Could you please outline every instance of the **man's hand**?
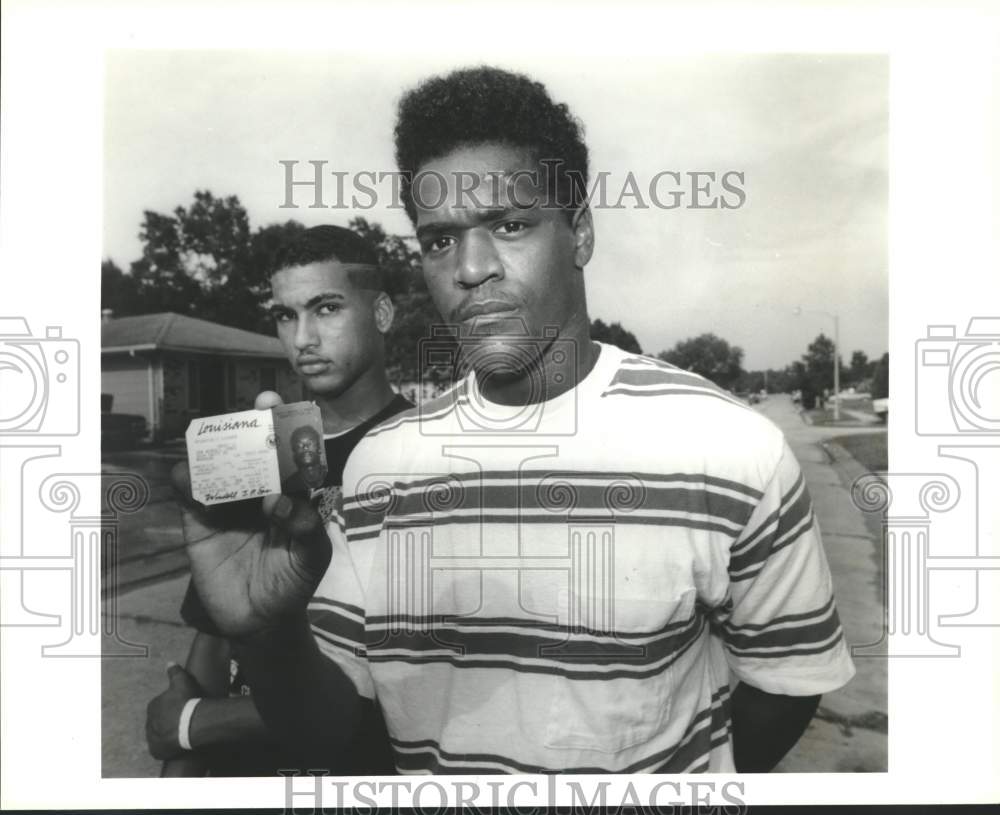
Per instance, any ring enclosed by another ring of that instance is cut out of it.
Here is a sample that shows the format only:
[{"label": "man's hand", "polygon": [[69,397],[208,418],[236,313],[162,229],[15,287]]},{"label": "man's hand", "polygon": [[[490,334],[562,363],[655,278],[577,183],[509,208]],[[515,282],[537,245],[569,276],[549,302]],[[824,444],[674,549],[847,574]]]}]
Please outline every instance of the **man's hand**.
[{"label": "man's hand", "polygon": [[[319,514],[304,500],[282,495],[268,495],[261,501],[249,501],[206,507],[193,500],[187,462],[181,462],[173,469],[172,478],[182,504],[184,534],[195,586],[202,603],[222,633],[229,636],[244,637],[264,633],[275,628],[285,619],[302,613],[330,562],[331,546]],[[276,393],[266,392],[257,397],[256,409],[268,409],[282,402]]]},{"label": "man's hand", "polygon": [[186,753],[180,746],[178,736],[181,711],[188,700],[203,695],[200,685],[185,669],[174,663],[169,663],[167,669],[169,686],[166,690],[152,700],[147,707],[146,736],[149,750],[154,759],[167,760]]},{"label": "man's hand", "polygon": [[[222,504],[208,508],[193,501],[186,463],[174,468],[173,479],[183,501],[184,531],[195,587],[203,605],[223,635],[243,639],[239,660],[253,690],[251,707],[291,757],[292,766],[323,768],[340,759],[371,703],[360,697],[353,682],[335,663],[320,654],[307,620],[306,607],[330,562],[333,550],[319,514],[304,500],[282,495],[266,496],[262,501]],[[213,702],[227,703],[233,700],[208,700],[200,704],[193,718],[192,743],[200,743],[207,725],[211,730]],[[281,403],[276,393],[258,395],[255,407],[264,410]],[[235,705],[226,704],[226,724],[231,723],[228,713]]]}]

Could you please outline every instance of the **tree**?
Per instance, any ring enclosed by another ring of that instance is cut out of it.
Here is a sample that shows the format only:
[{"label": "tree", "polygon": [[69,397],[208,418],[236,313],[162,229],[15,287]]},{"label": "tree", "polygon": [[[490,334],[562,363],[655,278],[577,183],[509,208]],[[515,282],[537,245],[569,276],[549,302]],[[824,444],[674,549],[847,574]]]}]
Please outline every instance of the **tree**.
[{"label": "tree", "polygon": [[794,384],[794,389],[801,391],[801,406],[805,409],[810,410],[815,407],[817,392],[814,387],[808,373],[806,365],[802,360],[797,360],[789,366],[790,379]]},{"label": "tree", "polygon": [[[801,360],[793,364],[793,377],[802,393],[802,406],[807,409],[812,409],[816,400],[828,390],[832,391],[834,383],[834,342],[822,333],[807,347],[807,353],[802,356]],[[841,359],[840,364],[841,371],[845,370]]]},{"label": "tree", "polygon": [[852,353],[850,366],[847,378],[850,384],[857,385],[867,378],[869,367],[869,360],[864,351],[856,350]]},{"label": "tree", "polygon": [[787,366],[783,369],[768,369],[767,386],[768,393],[789,393],[797,388],[793,372],[790,366]]},{"label": "tree", "polygon": [[[822,333],[808,346],[807,352],[803,357],[807,375],[814,392],[818,394],[827,389],[832,390],[834,385],[834,342]],[[844,367],[841,359],[840,366],[842,371]]]},{"label": "tree", "polygon": [[194,201],[188,208],[176,207],[170,216],[145,210],[140,232],[143,248],[142,262],[147,275],[163,283],[187,277],[209,288],[226,283],[240,268],[246,268],[249,254],[250,231],[247,213],[235,195],[220,200],[207,190],[195,192]]},{"label": "tree", "polygon": [[599,319],[592,321],[590,335],[593,340],[607,343],[615,346],[629,353],[642,354],[642,350],[635,336],[630,332],[623,328],[619,322],[615,322],[608,325]]},{"label": "tree", "polygon": [[134,278],[130,275],[125,273],[110,259],[105,259],[101,265],[101,309],[110,309],[115,316],[127,315],[136,313],[140,302],[140,295]]},{"label": "tree", "polygon": [[168,215],[148,210],[144,212],[139,236],[143,246],[142,257],[131,263],[129,274],[117,276],[112,268],[102,269],[102,281],[107,287],[106,299],[117,314],[173,311],[259,331],[262,312],[254,297],[259,294],[259,285],[251,285],[251,236],[247,214],[237,197],[217,198],[208,190],[195,192],[194,200],[187,208],[178,206]]},{"label": "tree", "polygon": [[889,398],[889,355],[887,351],[878,362],[873,376],[872,391],[871,395],[873,399]]},{"label": "tree", "polygon": [[742,367],[743,351],[740,347],[731,345],[723,339],[711,333],[707,333],[678,342],[673,349],[659,353],[659,358],[686,370],[699,374],[725,389],[733,389],[743,372]]}]

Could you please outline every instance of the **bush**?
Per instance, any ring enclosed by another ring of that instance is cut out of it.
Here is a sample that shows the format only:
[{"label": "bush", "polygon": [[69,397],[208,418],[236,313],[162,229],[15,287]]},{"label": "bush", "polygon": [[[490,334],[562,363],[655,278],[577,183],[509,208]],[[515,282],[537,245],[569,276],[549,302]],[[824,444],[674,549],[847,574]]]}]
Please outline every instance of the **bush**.
[{"label": "bush", "polygon": [[873,377],[871,389],[871,394],[873,399],[879,399],[888,398],[889,394],[889,355],[887,351],[882,357],[877,364]]}]

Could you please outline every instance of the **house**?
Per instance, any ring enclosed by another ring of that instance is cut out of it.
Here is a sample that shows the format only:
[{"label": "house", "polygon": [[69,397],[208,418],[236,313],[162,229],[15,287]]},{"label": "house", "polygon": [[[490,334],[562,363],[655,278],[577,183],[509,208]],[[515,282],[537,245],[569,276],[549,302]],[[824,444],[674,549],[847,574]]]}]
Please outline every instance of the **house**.
[{"label": "house", "polygon": [[191,418],[253,408],[255,396],[263,390],[276,390],[288,402],[304,399],[301,384],[289,365],[282,347],[276,337],[262,335],[175,313],[159,313],[112,319],[106,311],[102,323],[102,354],[101,358],[102,410],[144,416],[153,442],[182,437]]}]

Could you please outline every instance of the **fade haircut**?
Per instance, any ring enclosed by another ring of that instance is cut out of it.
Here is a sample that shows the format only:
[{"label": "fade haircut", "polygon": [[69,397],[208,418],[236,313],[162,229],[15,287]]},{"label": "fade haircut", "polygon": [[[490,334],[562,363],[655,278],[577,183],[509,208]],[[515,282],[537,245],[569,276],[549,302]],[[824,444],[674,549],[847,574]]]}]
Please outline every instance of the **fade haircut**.
[{"label": "fade haircut", "polygon": [[459,148],[489,143],[497,143],[528,150],[535,162],[552,162],[555,178],[548,177],[545,185],[570,215],[585,201],[588,178],[588,152],[583,140],[583,126],[569,111],[567,105],[553,102],[543,84],[523,75],[492,67],[481,66],[459,70],[426,80],[401,98],[394,134],[397,165],[402,174],[401,192],[404,205],[412,222],[416,222],[416,209],[412,194],[412,180],[422,166]]},{"label": "fade haircut", "polygon": [[288,268],[330,261],[336,261],[348,266],[348,277],[356,287],[367,290],[382,291],[385,285],[384,276],[379,266],[377,252],[365,239],[350,229],[332,225],[320,225],[300,232],[281,246],[275,254],[271,274]]}]

